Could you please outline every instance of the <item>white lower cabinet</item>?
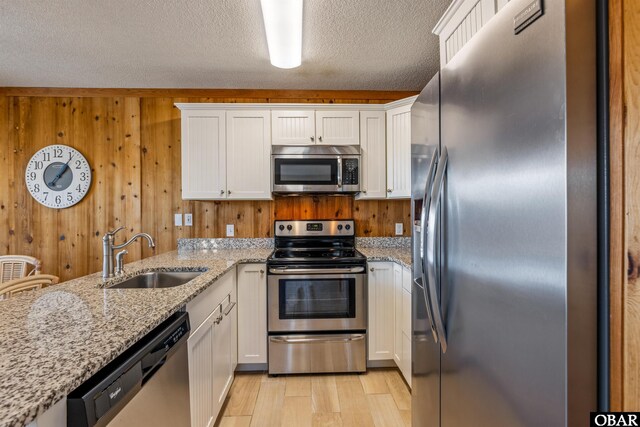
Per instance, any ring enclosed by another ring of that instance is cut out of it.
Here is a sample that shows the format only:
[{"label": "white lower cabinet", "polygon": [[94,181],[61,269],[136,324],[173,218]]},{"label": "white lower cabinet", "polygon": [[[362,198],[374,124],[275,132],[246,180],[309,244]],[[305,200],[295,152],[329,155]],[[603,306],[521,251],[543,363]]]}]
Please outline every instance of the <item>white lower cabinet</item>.
[{"label": "white lower cabinet", "polygon": [[267,298],[266,265],[262,263],[255,264],[243,264],[238,267],[238,363],[255,364],[267,364]]},{"label": "white lower cabinet", "polygon": [[[192,331],[187,343],[188,348],[191,427],[206,427],[213,426],[233,381],[237,352],[234,334],[237,329],[236,290],[236,272],[234,268],[213,285],[187,304],[187,311],[189,312]],[[203,320],[203,311],[208,309],[210,311]]]},{"label": "white lower cabinet", "polygon": [[368,282],[369,306],[369,316],[368,337],[369,341],[368,356],[369,361],[393,360],[400,370],[407,383],[411,386],[411,338],[412,334],[411,317],[411,270],[393,262],[369,262]]},{"label": "white lower cabinet", "polygon": [[219,315],[218,307],[196,330],[192,332],[188,340],[189,380],[191,415],[191,427],[210,427],[214,424],[217,414],[214,398],[213,372],[214,366],[213,360],[214,352],[213,346],[215,330],[215,321]]},{"label": "white lower cabinet", "polygon": [[369,360],[392,360],[394,348],[394,334],[395,322],[394,315],[395,311],[394,302],[394,263],[390,262],[369,262],[368,285],[368,307],[369,311],[368,332],[368,350]]}]

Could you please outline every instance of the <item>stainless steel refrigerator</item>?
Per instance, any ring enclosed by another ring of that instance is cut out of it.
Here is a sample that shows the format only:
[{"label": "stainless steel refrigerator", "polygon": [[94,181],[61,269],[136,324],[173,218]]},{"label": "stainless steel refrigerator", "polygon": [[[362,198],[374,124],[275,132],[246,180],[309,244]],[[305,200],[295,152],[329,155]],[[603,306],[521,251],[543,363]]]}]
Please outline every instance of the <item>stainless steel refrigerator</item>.
[{"label": "stainless steel refrigerator", "polygon": [[542,15],[516,34],[520,16],[540,1],[512,0],[456,54],[421,93],[412,108],[413,321],[412,362],[412,426],[588,426],[589,412],[597,409],[597,305],[596,66],[595,2],[584,0],[545,0]]}]

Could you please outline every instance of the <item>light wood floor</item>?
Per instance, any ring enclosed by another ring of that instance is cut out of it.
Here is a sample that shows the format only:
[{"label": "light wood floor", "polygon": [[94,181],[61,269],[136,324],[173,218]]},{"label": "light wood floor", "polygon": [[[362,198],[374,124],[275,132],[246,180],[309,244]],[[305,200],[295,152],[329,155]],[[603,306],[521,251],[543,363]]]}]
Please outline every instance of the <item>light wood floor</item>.
[{"label": "light wood floor", "polygon": [[309,426],[343,426],[408,427],[411,423],[411,399],[409,390],[396,369],[370,370],[365,374],[291,376],[269,377],[265,374],[237,374],[217,425],[221,427],[272,426],[300,427]]}]

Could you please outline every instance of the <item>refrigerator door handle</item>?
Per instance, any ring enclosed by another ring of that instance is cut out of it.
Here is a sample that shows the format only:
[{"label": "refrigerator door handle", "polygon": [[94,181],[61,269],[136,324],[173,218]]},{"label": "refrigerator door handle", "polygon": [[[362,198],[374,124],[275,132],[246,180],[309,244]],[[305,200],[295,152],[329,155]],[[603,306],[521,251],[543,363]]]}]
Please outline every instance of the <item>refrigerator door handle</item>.
[{"label": "refrigerator door handle", "polygon": [[416,280],[416,284],[424,288],[424,301],[431,331],[435,342],[438,343],[438,336],[433,318],[426,274],[427,269],[425,253],[425,244],[427,231],[426,227],[427,213],[429,209],[431,201],[431,194],[436,166],[437,161],[438,151],[436,150],[430,161],[427,176],[424,192],[420,220],[420,224],[421,236],[419,250],[420,263],[421,283]]},{"label": "refrigerator door handle", "polygon": [[444,176],[448,160],[448,153],[446,147],[443,147],[439,162],[437,168],[431,195],[431,202],[429,208],[429,214],[427,218],[427,231],[426,260],[429,292],[433,317],[443,354],[447,351],[447,341],[445,328],[440,305],[438,298],[437,290],[440,284],[440,276],[436,270],[435,259],[436,247],[438,243],[435,235],[437,228],[436,220],[438,216],[444,183]]}]

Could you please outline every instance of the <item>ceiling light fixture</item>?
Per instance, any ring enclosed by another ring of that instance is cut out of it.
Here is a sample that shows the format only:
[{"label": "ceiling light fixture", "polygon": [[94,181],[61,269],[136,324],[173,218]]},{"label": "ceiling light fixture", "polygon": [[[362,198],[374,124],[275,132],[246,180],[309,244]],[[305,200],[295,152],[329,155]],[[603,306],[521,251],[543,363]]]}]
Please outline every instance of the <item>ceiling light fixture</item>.
[{"label": "ceiling light fixture", "polygon": [[265,27],[271,64],[276,67],[288,69],[297,67],[301,65],[302,33],[303,0],[261,0],[262,13]]}]

